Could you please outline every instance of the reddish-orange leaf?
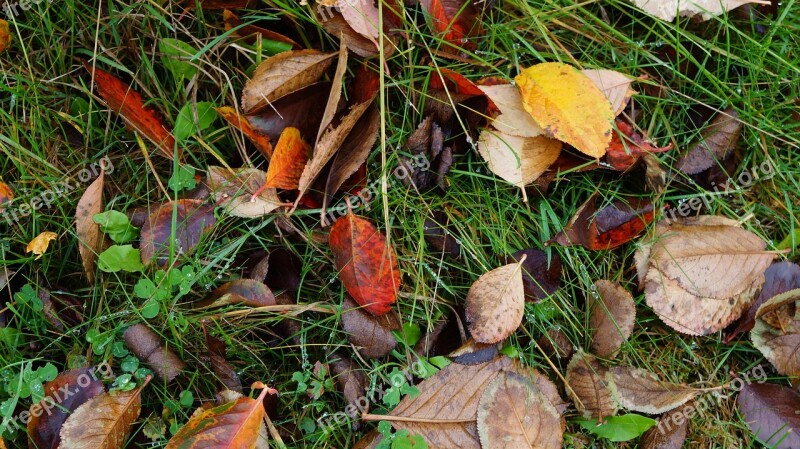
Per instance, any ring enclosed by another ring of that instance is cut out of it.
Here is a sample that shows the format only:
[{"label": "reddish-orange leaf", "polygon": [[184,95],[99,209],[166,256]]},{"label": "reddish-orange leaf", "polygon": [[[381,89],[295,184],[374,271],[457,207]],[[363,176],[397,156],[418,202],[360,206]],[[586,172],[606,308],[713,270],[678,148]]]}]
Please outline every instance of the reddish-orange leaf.
[{"label": "reddish-orange leaf", "polygon": [[333,253],[335,266],[346,289],[359,305],[364,306],[367,311],[377,316],[388,312],[396,299],[400,283],[400,274],[395,253],[392,247],[388,245],[385,237],[373,224],[349,211],[345,216],[338,219],[333,225],[329,235],[329,243]]},{"label": "reddish-orange leaf", "polygon": [[281,134],[276,146],[274,156],[271,160],[267,171],[265,187],[270,188],[293,189],[297,189],[299,185],[299,180],[309,158],[310,149],[310,145],[304,141],[298,129],[293,127],[287,127]]},{"label": "reddish-orange leaf", "polygon": [[246,43],[253,44],[256,40],[256,35],[261,35],[263,39],[289,44],[295,49],[303,48],[295,41],[279,33],[257,26],[248,24],[241,26],[243,22],[231,11],[226,8],[223,12],[223,18],[226,31],[239,27],[234,33],[238,36],[242,37]]},{"label": "reddish-orange leaf", "polygon": [[622,171],[626,170],[635,164],[644,154],[651,153],[665,152],[671,150],[673,147],[672,143],[664,147],[656,147],[652,145],[636,132],[630,124],[624,121],[618,119],[616,122],[616,130],[612,134],[612,140],[606,154],[606,160],[614,169]]},{"label": "reddish-orange leaf", "polygon": [[458,94],[468,97],[480,96],[487,100],[486,115],[492,118],[500,113],[499,109],[489,97],[474,83],[462,75],[452,70],[444,68],[438,68],[435,72],[431,74],[429,85],[430,89],[441,90],[446,90],[449,95]]},{"label": "reddish-orange leaf", "polygon": [[[129,128],[138,132],[154,143],[165,157],[172,159],[175,145],[175,139],[164,125],[161,116],[155,109],[145,106],[142,96],[122,81],[109,73],[94,67],[85,61],[84,66],[93,75],[99,95],[110,109],[121,116]],[[178,158],[182,150],[178,149]]]},{"label": "reddish-orange leaf", "polygon": [[605,250],[615,248],[635,238],[654,218],[654,207],[649,201],[637,198],[625,202],[617,200],[599,210],[596,209],[596,194],[582,205],[564,230],[559,233],[546,244],[557,243],[564,246],[580,245],[592,250]]},{"label": "reddish-orange leaf", "polygon": [[210,409],[197,411],[192,417],[174,436],[167,445],[165,449],[198,449],[202,448],[231,449],[254,448],[258,440],[261,422],[264,418],[265,412],[262,402],[267,393],[274,390],[264,388],[257,399],[244,397]]},{"label": "reddish-orange leaf", "polygon": [[230,125],[239,130],[255,145],[258,150],[268,158],[271,158],[273,154],[273,148],[267,135],[260,132],[253,128],[247,117],[236,112],[234,108],[227,106],[216,108],[216,110]]},{"label": "reddish-orange leaf", "polygon": [[13,201],[14,195],[12,189],[8,185],[1,181],[0,182],[0,212],[4,211],[3,210],[3,206],[5,203],[9,203]]},{"label": "reddish-orange leaf", "polygon": [[468,38],[476,35],[481,32],[480,22],[477,18],[478,14],[472,2],[468,0],[465,5],[464,0],[422,0],[421,3],[423,7],[432,18],[434,28],[439,32],[444,34],[444,39],[453,44],[468,49],[472,49],[476,48],[476,43],[468,40]]}]

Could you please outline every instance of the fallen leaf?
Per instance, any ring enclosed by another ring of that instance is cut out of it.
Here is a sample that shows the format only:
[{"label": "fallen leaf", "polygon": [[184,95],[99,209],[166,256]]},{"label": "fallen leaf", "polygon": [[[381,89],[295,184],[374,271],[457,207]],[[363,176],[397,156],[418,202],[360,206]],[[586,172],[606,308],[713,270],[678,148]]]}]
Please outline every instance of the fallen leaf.
[{"label": "fallen leaf", "polygon": [[12,188],[0,180],[0,212],[3,212],[5,203],[6,205],[12,202],[14,198],[14,194]]},{"label": "fallen leaf", "polygon": [[737,407],[751,431],[763,445],[774,449],[794,449],[800,446],[800,415],[796,414],[800,406],[800,396],[790,388],[781,385],[761,383],[750,383],[746,382],[737,399]]},{"label": "fallen leaf", "polygon": [[94,215],[102,212],[104,208],[103,203],[104,172],[102,170],[97,179],[89,185],[78,202],[76,213],[76,232],[79,242],[79,252],[85,273],[90,283],[93,283],[97,257],[103,250],[103,237],[101,234],[99,225],[93,221]]},{"label": "fallen leaf", "polygon": [[[330,355],[328,358],[337,388],[342,394],[348,406],[364,413],[368,411],[363,408],[364,406],[361,401],[366,398],[366,391],[369,384],[369,380],[363,371],[348,357],[338,352]],[[354,426],[358,426],[358,420]],[[350,417],[355,419],[355,416]]]},{"label": "fallen leaf", "polygon": [[320,99],[328,95],[331,88],[331,82],[318,82],[289,93],[271,102],[270,106],[252,115],[246,117],[255,131],[269,137],[270,141],[277,142],[280,135],[286,127],[293,127],[299,129],[304,141],[313,142],[318,132],[324,111],[324,107]]},{"label": "fallen leaf", "polygon": [[276,304],[273,294],[265,284],[259,281],[251,279],[240,279],[228,282],[214,290],[209,296],[197,304],[197,307],[219,307],[231,304],[243,304],[249,307],[259,307],[272,305]]},{"label": "fallen leaf", "polygon": [[690,387],[683,384],[677,384],[660,381],[655,374],[645,370],[626,366],[612,368],[609,370],[616,388],[616,395],[621,406],[631,410],[649,414],[660,414],[676,408],[691,400],[699,394],[702,390]]},{"label": "fallen leaf", "polygon": [[[316,14],[318,23],[321,23],[326,32],[336,38],[340,38],[340,45],[344,46],[350,51],[361,57],[368,58],[380,54],[380,50],[375,42],[363,36],[357,32],[350,26],[341,13],[332,8],[331,10]],[[395,36],[384,34],[384,57],[390,57],[396,50],[397,40]]]},{"label": "fallen leaf", "polygon": [[62,291],[55,293],[39,285],[37,295],[42,302],[44,315],[48,322],[58,331],[63,332],[76,327],[85,321],[82,313],[85,309],[85,305],[81,297]]},{"label": "fallen leaf", "polygon": [[402,326],[399,316],[392,311],[377,317],[362,310],[349,296],[345,296],[342,306],[343,312],[341,317],[343,330],[347,333],[348,341],[358,348],[358,352],[364,357],[372,359],[384,357],[397,346],[397,341],[394,336],[393,331],[401,330]]},{"label": "fallen leaf", "polygon": [[572,343],[564,331],[558,328],[552,328],[547,330],[545,334],[538,340],[538,343],[546,353],[551,354],[563,361],[571,358],[574,353],[576,345]]},{"label": "fallen leaf", "polygon": [[56,239],[59,236],[53,232],[45,231],[42,232],[29,242],[26,249],[26,253],[32,252],[37,256],[36,259],[41,258],[47,250],[51,241]]},{"label": "fallen leaf", "polygon": [[758,309],[754,326],[751,332],[751,339],[754,345],[776,369],[778,373],[790,376],[796,376],[800,375],[800,326],[800,320],[795,319],[800,299],[800,289],[794,289],[777,295],[764,302]]},{"label": "fallen leaf", "polygon": [[603,358],[613,358],[619,349],[629,338],[633,329],[636,315],[635,303],[631,294],[619,284],[604,280],[599,280],[594,283],[594,290],[591,296],[589,326],[592,330],[591,349],[593,353]]},{"label": "fallen leaf", "polygon": [[692,406],[692,402],[688,402],[682,406],[672,410],[659,418],[656,425],[647,430],[641,437],[639,443],[641,449],[681,449],[687,436],[689,421],[686,417],[692,415],[696,409]]},{"label": "fallen leaf", "polygon": [[400,155],[400,163],[407,175],[403,177],[402,182],[409,187],[413,186],[419,190],[425,190],[437,185],[443,192],[446,188],[445,176],[449,171],[453,159],[452,148],[444,146],[444,135],[440,126],[433,121],[433,116],[429,115],[422,121],[408,139],[404,147],[404,152],[410,153],[411,157]]},{"label": "fallen leaf", "polygon": [[77,408],[65,421],[60,432],[61,443],[59,447],[73,449],[121,449],[124,445],[134,423],[138,417],[141,410],[141,399],[140,394],[147,381],[143,385],[131,391],[117,391],[109,393],[102,393],[90,399]]},{"label": "fallen leaf", "polygon": [[206,328],[204,320],[201,325],[205,336],[206,346],[211,367],[217,378],[226,389],[242,394],[242,384],[240,379],[235,370],[228,361],[226,357],[227,348],[225,342],[211,335]]},{"label": "fallen leaf", "polygon": [[618,119],[616,122],[616,128],[613,134],[609,149],[606,155],[606,161],[614,170],[624,171],[629,169],[641,158],[647,154],[665,152],[672,149],[672,144],[662,147],[655,147],[645,140],[642,136],[638,134],[628,122]]},{"label": "fallen leaf", "polygon": [[290,45],[296,50],[303,48],[297,42],[281,34],[258,26],[243,23],[238,16],[228,9],[223,10],[223,19],[226,32],[236,28],[235,34],[244,38],[245,42],[253,45],[257,40],[256,36],[259,35],[265,40],[280,42]]},{"label": "fallen leaf", "polygon": [[431,216],[424,219],[423,228],[423,235],[426,243],[435,249],[436,253],[441,253],[446,254],[454,258],[460,258],[461,246],[459,242],[453,235],[451,231],[452,223],[448,215],[442,211],[432,211]]},{"label": "fallen leaf", "polygon": [[764,281],[763,274],[774,257],[774,253],[765,250],[767,244],[756,235],[739,227],[735,221],[716,216],[698,216],[674,221],[662,220],[656,226],[648,242],[637,250],[636,259],[640,285],[644,285],[646,302],[667,325],[680,332],[691,335],[706,335],[720,330],[737,319],[752,302],[756,293]]},{"label": "fallen leaf", "polygon": [[626,201],[615,200],[598,211],[596,201],[598,195],[592,195],[578,210],[570,220],[566,227],[546,244],[556,243],[563,246],[581,245],[590,250],[609,250],[625,244],[639,235],[654,218],[654,211],[652,203],[646,199],[636,198],[631,198]]},{"label": "fallen leaf", "polygon": [[248,115],[270,107],[270,103],[291,92],[309,85],[318,81],[331,64],[336,53],[325,53],[314,50],[294,50],[279,53],[267,59],[258,66],[251,79],[247,81],[243,90],[241,103],[243,111]]},{"label": "fallen leaf", "polygon": [[355,32],[374,43],[377,47],[377,41],[381,33],[379,11],[372,0],[336,0],[336,6],[338,11]]},{"label": "fallen leaf", "polygon": [[202,201],[185,199],[162,204],[151,214],[141,230],[140,243],[142,263],[147,265],[156,257],[158,266],[166,264],[170,254],[170,246],[172,231],[173,209],[176,209],[176,227],[174,231],[175,239],[174,251],[176,255],[189,253],[200,241],[207,231],[211,229],[216,221],[213,211],[213,207],[204,205]]},{"label": "fallen leaf", "polygon": [[601,158],[606,152],[610,143],[614,113],[607,98],[588,77],[573,67],[562,63],[551,62],[538,64],[523,70],[515,79],[523,97],[523,105],[546,134],[571,145],[583,153],[595,158]]},{"label": "fallen leaf", "polygon": [[561,427],[561,415],[551,403],[539,392],[537,387],[526,377],[515,373],[503,372],[494,378],[483,392],[477,411],[477,425],[482,449],[498,448],[519,449],[535,448],[540,449],[561,449],[563,440],[563,431],[558,431]]},{"label": "fallen leaf", "polygon": [[243,133],[264,156],[270,159],[273,154],[273,147],[268,136],[260,132],[254,128],[246,116],[240,114],[232,107],[225,106],[216,108],[216,112],[221,116],[232,126]]},{"label": "fallen leaf", "polygon": [[492,120],[491,125],[503,134],[521,137],[534,137],[542,135],[544,132],[533,118],[525,109],[520,91],[517,86],[509,84],[502,84],[500,85],[481,85],[479,87],[485,94],[496,106],[499,110],[500,114]]},{"label": "fallen leaf", "polygon": [[541,176],[557,159],[561,151],[562,144],[558,141],[544,136],[528,137],[520,137],[486,129],[481,133],[478,145],[478,151],[487,164],[489,170],[508,182],[520,188],[523,196],[523,201],[527,202],[526,186]]},{"label": "fallen leaf", "polygon": [[634,4],[648,14],[669,22],[673,21],[678,15],[691,17],[698,15],[704,20],[720,15],[724,12],[752,2],[752,0],[641,0],[633,0]]},{"label": "fallen leaf", "polygon": [[272,188],[265,188],[267,178],[267,174],[260,170],[252,168],[229,169],[210,165],[207,169],[207,182],[213,197],[230,214],[237,217],[250,218],[262,217],[280,207],[289,205],[278,197],[276,189]]},{"label": "fallen leaf", "polygon": [[10,46],[11,40],[11,36],[10,31],[9,24],[6,20],[0,19],[0,54],[4,51]]},{"label": "fallen leaf", "polygon": [[271,290],[286,290],[294,292],[298,291],[301,285],[303,272],[302,271],[303,262],[298,256],[291,251],[285,248],[278,248],[270,251],[268,255],[261,259],[251,272],[250,277],[253,279],[264,282]]},{"label": "fallen leaf", "polygon": [[376,316],[389,312],[396,299],[400,284],[400,274],[394,249],[387,242],[385,237],[373,224],[349,211],[347,215],[336,220],[329,233],[329,244],[334,256],[334,265],[346,289],[353,299],[367,311]]},{"label": "fallen leaf", "polygon": [[197,1],[203,10],[235,9],[252,7],[256,6],[257,2],[256,0],[192,0],[186,2],[184,6],[190,10],[195,7]]},{"label": "fallen leaf", "polygon": [[491,361],[497,356],[499,352],[496,344],[487,344],[475,342],[475,339],[470,339],[460,347],[446,355],[452,358],[452,362],[464,365],[474,365]]},{"label": "fallen leaf", "polygon": [[522,274],[522,265],[526,257],[524,255],[520,262],[505,265],[483,274],[472,285],[467,295],[465,315],[468,328],[475,341],[482,343],[496,343],[503,340],[509,336],[518,328],[522,321],[525,301]]},{"label": "fallen leaf", "polygon": [[[84,61],[84,66],[92,75],[97,86],[99,95],[110,109],[121,116],[128,127],[144,136],[157,146],[161,154],[171,160],[174,156],[175,148],[175,139],[164,124],[160,115],[155,109],[145,106],[142,96],[122,81],[109,73],[95,67]],[[179,147],[176,154],[180,159],[182,151]]]},{"label": "fallen leaf", "polygon": [[311,146],[303,140],[298,129],[291,127],[287,127],[282,133],[275,148],[275,152],[267,170],[265,187],[288,189],[297,189],[299,180],[305,166],[308,160]]},{"label": "fallen leaf", "polygon": [[127,328],[123,334],[123,338],[126,346],[137,358],[147,364],[157,377],[169,383],[175,379],[185,367],[185,363],[169,348],[164,345],[160,336],[157,334],[145,324],[136,324]]},{"label": "fallen leaf", "polygon": [[562,266],[561,259],[557,253],[553,252],[549,258],[546,252],[535,249],[525,249],[516,252],[505,258],[505,263],[522,262],[522,274],[525,300],[529,302],[537,302],[542,300],[555,293],[560,287],[560,281],[562,274]]},{"label": "fallen leaf", "polygon": [[737,112],[732,108],[728,108],[714,117],[706,128],[702,131],[698,140],[689,145],[689,149],[674,165],[675,169],[689,175],[695,175],[717,165],[733,151],[739,138],[743,125]]},{"label": "fallen leaf", "polygon": [[573,399],[577,410],[587,416],[596,418],[600,421],[607,417],[613,416],[618,411],[618,404],[615,398],[616,390],[612,377],[608,375],[608,370],[600,364],[594,356],[579,350],[573,356],[567,367],[566,380],[568,385],[567,392]]},{"label": "fallen leaf", "polygon": [[446,41],[456,46],[471,50],[478,45],[469,39],[482,33],[477,10],[471,1],[455,0],[421,0],[422,9],[430,16],[434,30],[441,34]]},{"label": "fallen leaf", "polygon": [[185,425],[179,429],[166,445],[166,449],[211,447],[221,449],[255,448],[258,440],[261,423],[265,415],[262,401],[270,389],[264,387],[257,398],[240,397],[234,401],[206,410],[201,408],[196,411]]},{"label": "fallen leaf", "polygon": [[586,76],[595,84],[606,97],[610,104],[615,116],[620,114],[626,107],[632,95],[638,93],[630,87],[633,79],[626,75],[612,70],[604,69],[591,69],[580,71]]},{"label": "fallen leaf", "polygon": [[91,368],[78,368],[61,373],[53,380],[45,384],[44,388],[45,398],[38,403],[31,406],[30,413],[30,419],[27,424],[28,437],[30,446],[39,449],[57,449],[61,441],[60,433],[62,426],[69,416],[79,407],[87,401],[105,392],[105,387]]}]

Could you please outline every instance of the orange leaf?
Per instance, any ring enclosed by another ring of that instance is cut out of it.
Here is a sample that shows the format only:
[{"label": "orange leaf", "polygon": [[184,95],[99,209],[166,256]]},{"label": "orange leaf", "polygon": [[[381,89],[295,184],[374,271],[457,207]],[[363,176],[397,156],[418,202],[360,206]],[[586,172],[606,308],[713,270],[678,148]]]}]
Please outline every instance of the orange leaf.
[{"label": "orange leaf", "polygon": [[281,134],[276,146],[274,156],[269,165],[266,176],[266,182],[265,187],[269,187],[285,189],[297,189],[299,185],[299,180],[301,176],[309,157],[310,145],[303,140],[298,129],[293,127],[287,127]]},{"label": "orange leaf", "polygon": [[395,253],[392,247],[388,245],[384,236],[371,222],[355,215],[350,211],[347,215],[338,219],[333,225],[329,235],[329,243],[334,256],[334,264],[347,291],[367,311],[377,316],[387,313],[396,299],[400,283],[400,274]]},{"label": "orange leaf", "polygon": [[[173,160],[173,149],[175,145],[175,139],[164,125],[160,115],[156,110],[145,106],[142,96],[122,81],[109,73],[97,68],[93,68],[91,64],[85,62],[84,67],[93,75],[99,95],[110,109],[121,116],[129,128],[143,135],[157,146],[165,157]],[[178,149],[178,158],[182,150]]]},{"label": "orange leaf", "polygon": [[9,203],[13,201],[14,195],[13,190],[8,185],[1,181],[0,182],[0,212],[3,212],[3,204]]},{"label": "orange leaf", "polygon": [[439,32],[444,34],[444,39],[457,46],[461,46],[467,49],[473,49],[477,46],[474,42],[470,42],[467,38],[478,34],[481,30],[480,25],[480,21],[476,20],[478,14],[471,1],[466,5],[460,0],[422,0],[422,6],[432,18],[434,28]]},{"label": "orange leaf", "polygon": [[8,22],[0,18],[0,54],[10,45],[11,39],[10,31]]},{"label": "orange leaf", "polygon": [[606,160],[614,169],[622,171],[626,170],[632,166],[645,154],[669,151],[673,146],[671,143],[664,147],[654,147],[635,131],[631,125],[621,120],[617,120],[616,124],[618,131],[613,133],[611,142],[606,156]]},{"label": "orange leaf", "polygon": [[258,150],[268,158],[271,158],[273,154],[273,148],[268,136],[254,129],[247,117],[237,113],[232,107],[226,106],[216,108],[217,113],[225,119],[230,125],[239,130],[255,145]]}]

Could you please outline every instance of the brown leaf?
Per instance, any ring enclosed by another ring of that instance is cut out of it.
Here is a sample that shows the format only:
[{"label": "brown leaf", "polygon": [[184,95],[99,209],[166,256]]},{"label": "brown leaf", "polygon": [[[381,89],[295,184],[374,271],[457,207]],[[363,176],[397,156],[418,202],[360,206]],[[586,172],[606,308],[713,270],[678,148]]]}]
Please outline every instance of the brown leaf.
[{"label": "brown leaf", "polygon": [[593,353],[603,358],[613,358],[619,349],[629,338],[633,329],[636,315],[635,303],[631,294],[619,284],[604,280],[599,280],[594,283],[595,291],[592,292],[592,299],[589,306],[590,310],[589,326],[592,331],[591,349]]},{"label": "brown leaf", "polygon": [[437,185],[443,192],[447,187],[445,177],[452,164],[452,148],[444,146],[444,135],[440,125],[434,122],[434,117],[430,114],[418,126],[407,141],[404,147],[404,151],[409,153],[413,156],[400,155],[400,164],[405,170],[406,176],[402,177],[402,182],[408,186],[413,186],[421,191]]},{"label": "brown leaf", "polygon": [[691,335],[706,335],[720,330],[738,318],[752,302],[764,279],[763,274],[775,255],[765,249],[766,243],[756,235],[739,227],[735,221],[713,216],[699,216],[672,222],[664,219],[658,223],[649,241],[638,250],[636,256],[640,285],[644,284],[646,301],[666,324],[680,332]]},{"label": "brown leaf", "polygon": [[305,166],[308,160],[311,146],[303,140],[298,129],[291,127],[287,127],[281,134],[276,146],[274,156],[271,160],[267,171],[265,186],[269,188],[292,189],[297,189],[299,180]]},{"label": "brown leaf", "polygon": [[[143,135],[157,146],[161,154],[169,159],[173,159],[175,140],[164,124],[159,113],[150,107],[145,107],[142,96],[116,77],[100,69],[95,68],[90,64],[84,61],[84,66],[92,75],[97,86],[99,95],[110,109],[121,116],[129,128],[133,129]],[[180,159],[181,153],[180,147],[177,152]]]},{"label": "brown leaf", "polygon": [[155,211],[151,213],[141,230],[140,243],[142,261],[146,266],[156,257],[158,266],[166,264],[169,257],[172,228],[173,207],[177,212],[174,250],[176,255],[189,253],[200,241],[206,232],[212,228],[216,221],[212,207],[204,205],[200,200],[178,200],[160,205]]},{"label": "brown leaf", "polygon": [[692,401],[663,415],[657,420],[657,424],[646,431],[641,437],[639,443],[641,449],[682,449],[688,430],[689,420],[686,416],[691,416],[695,409],[692,405]]},{"label": "brown leaf", "polygon": [[263,216],[286,204],[278,196],[275,188],[265,188],[267,174],[260,170],[252,168],[243,168],[231,170],[215,166],[209,166],[207,170],[207,183],[212,191],[212,195],[227,212],[234,216],[248,218],[255,218]]},{"label": "brown leaf", "polygon": [[254,44],[257,40],[256,35],[261,35],[262,39],[285,43],[291,45],[296,50],[303,48],[297,42],[281,34],[258,26],[247,24],[242,26],[243,22],[231,11],[226,8],[223,12],[223,19],[226,31],[239,27],[233,34],[243,37],[245,42],[249,44]]},{"label": "brown leaf", "polygon": [[[332,8],[317,15],[317,22],[321,23],[326,32],[336,38],[340,38],[340,44],[357,55],[362,57],[367,58],[380,54],[380,50],[376,43],[363,36],[354,30],[347,22],[340,12]],[[391,56],[395,51],[397,43],[397,38],[391,35],[384,35],[384,53],[385,57]]]},{"label": "brown leaf", "polygon": [[606,368],[601,365],[594,356],[579,350],[572,358],[567,368],[566,379],[568,385],[567,392],[572,397],[579,412],[602,421],[605,417],[612,416],[617,412],[618,406],[615,396],[616,387]]},{"label": "brown leaf", "polygon": [[546,244],[557,243],[564,246],[580,245],[591,250],[606,250],[615,248],[629,242],[641,233],[654,218],[654,212],[653,205],[648,200],[637,198],[632,198],[627,201],[617,200],[603,207],[598,212],[596,203],[597,195],[592,195],[578,210],[564,229]]},{"label": "brown leaf", "polygon": [[481,343],[496,343],[508,337],[518,328],[522,321],[525,300],[522,276],[522,266],[522,262],[505,265],[483,274],[470,288],[466,300],[466,319],[469,330],[475,340]]},{"label": "brown leaf", "polygon": [[555,355],[559,359],[565,360],[571,358],[574,353],[575,345],[570,341],[568,336],[560,328],[552,328],[547,330],[545,334],[538,340],[538,343],[546,353]]},{"label": "brown leaf", "polygon": [[250,278],[264,282],[271,290],[279,290],[298,291],[300,287],[302,279],[302,262],[299,257],[289,250],[285,248],[278,248],[269,252],[269,254],[258,262],[251,272]]},{"label": "brown leaf", "polygon": [[264,156],[270,159],[273,154],[273,147],[270,141],[269,136],[261,132],[254,128],[247,117],[238,113],[233,107],[224,106],[215,109],[228,123],[236,129],[242,132]]},{"label": "brown leaf", "polygon": [[[6,50],[9,46],[11,42],[11,36],[10,31],[9,24],[6,20],[0,19],[0,53]],[[2,443],[2,439],[0,437],[0,444]]]},{"label": "brown leaf", "polygon": [[235,370],[227,360],[226,355],[227,351],[225,342],[215,337],[208,332],[205,325],[205,321],[203,321],[202,326],[205,337],[206,345],[211,366],[218,379],[224,386],[227,389],[235,392],[242,393],[242,384],[240,379]]},{"label": "brown leaf", "polygon": [[62,426],[70,414],[87,401],[106,392],[103,384],[97,377],[92,368],[78,368],[61,373],[53,380],[44,385],[45,398],[38,403],[31,406],[30,413],[31,418],[28,422],[27,427],[30,447],[41,449],[57,449],[61,441],[60,433]]},{"label": "brown leaf", "polygon": [[800,376],[800,320],[796,319],[800,298],[800,289],[794,289],[777,295],[764,302],[759,308],[756,314],[755,324],[751,332],[751,339],[755,347],[760,350],[780,374],[791,376]]},{"label": "brown leaf", "polygon": [[364,372],[349,358],[338,352],[329,356],[332,371],[336,385],[339,390],[343,395],[346,402],[352,411],[354,408],[364,414],[368,411],[361,402],[366,396],[366,390],[369,383],[368,379]]},{"label": "brown leaf", "polygon": [[497,356],[499,352],[496,344],[475,343],[474,339],[470,339],[457,349],[447,355],[452,358],[452,362],[465,365],[474,365],[488,362],[492,360]]},{"label": "brown leaf", "polygon": [[695,175],[714,166],[727,157],[735,147],[743,126],[738,114],[733,108],[728,108],[714,117],[706,128],[702,131],[698,140],[690,145],[686,154],[675,163],[675,169],[690,175]]},{"label": "brown leaf", "polygon": [[176,378],[185,367],[184,362],[169,348],[164,345],[160,336],[144,324],[135,324],[126,329],[123,334],[123,338],[128,349],[140,360],[147,364],[157,377],[169,383]]},{"label": "brown leaf", "polygon": [[76,231],[79,242],[79,253],[81,257],[84,271],[90,283],[93,283],[96,266],[97,255],[102,252],[103,238],[100,231],[100,227],[93,219],[94,215],[102,212],[104,208],[103,201],[104,171],[102,171],[96,180],[90,184],[80,199],[77,205],[76,218]]},{"label": "brown leaf", "polygon": [[332,63],[335,53],[324,53],[314,50],[294,50],[279,53],[267,59],[258,66],[251,79],[247,81],[243,90],[241,103],[243,111],[247,114],[252,114],[269,107],[271,102],[291,92],[309,85],[319,80],[323,74]]},{"label": "brown leaf", "polygon": [[621,406],[631,410],[651,414],[660,414],[676,408],[697,396],[703,390],[692,388],[683,384],[676,384],[660,381],[655,374],[638,368],[624,366],[609,369],[610,373],[616,388],[617,397]]},{"label": "brown leaf", "polygon": [[218,307],[231,304],[243,304],[249,307],[259,307],[272,305],[276,304],[274,296],[270,290],[266,285],[259,281],[251,279],[241,279],[230,281],[214,290],[211,294],[197,305],[199,307]]},{"label": "brown leaf", "polygon": [[134,422],[138,418],[141,408],[141,391],[147,382],[141,386],[131,391],[117,391],[109,393],[103,393],[85,402],[72,413],[63,424],[60,434],[61,440],[60,448],[79,449],[122,449]]},{"label": "brown leaf", "polygon": [[423,228],[423,235],[426,242],[438,253],[443,253],[455,258],[460,258],[461,246],[450,230],[452,227],[448,214],[442,211],[431,211],[431,217],[425,217]]},{"label": "brown leaf", "polygon": [[348,295],[343,300],[342,326],[347,335],[348,341],[357,347],[360,354],[366,358],[382,358],[398,345],[392,331],[401,329],[402,325],[399,316],[393,311],[377,317],[362,310]]},{"label": "brown leaf", "polygon": [[800,406],[800,396],[790,388],[773,384],[745,383],[744,387],[737,398],[737,406],[749,428],[755,435],[759,442],[768,447],[776,449],[795,449],[800,447],[800,415],[796,414]]},{"label": "brown leaf", "polygon": [[318,82],[289,93],[272,102],[269,107],[255,114],[247,116],[248,121],[255,131],[269,137],[270,141],[277,142],[282,131],[287,127],[294,127],[300,130],[301,135],[306,142],[313,142],[318,132],[324,111],[324,107],[320,99],[328,95],[331,88],[331,82]]},{"label": "brown leaf", "polygon": [[560,287],[560,281],[562,274],[562,265],[560,256],[554,251],[549,259],[546,252],[535,249],[525,249],[515,252],[510,256],[506,256],[505,262],[510,263],[522,261],[524,255],[526,259],[522,262],[523,284],[526,302],[537,302],[542,300],[555,293]]},{"label": "brown leaf", "polygon": [[561,427],[561,414],[527,377],[511,372],[503,372],[497,376],[488,385],[482,394],[477,413],[477,425],[482,449],[504,448],[511,449],[525,449],[529,448],[546,449],[561,449],[563,439],[563,430],[559,431]]}]

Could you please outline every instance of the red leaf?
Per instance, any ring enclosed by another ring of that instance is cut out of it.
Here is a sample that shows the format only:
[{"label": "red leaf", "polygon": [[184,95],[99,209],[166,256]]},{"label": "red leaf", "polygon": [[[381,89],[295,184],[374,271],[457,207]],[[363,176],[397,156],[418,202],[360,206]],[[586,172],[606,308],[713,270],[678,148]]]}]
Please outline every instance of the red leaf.
[{"label": "red leaf", "polygon": [[434,28],[439,32],[444,34],[444,39],[453,44],[466,49],[471,50],[476,48],[476,43],[468,40],[469,37],[473,37],[481,32],[480,21],[477,19],[478,13],[471,1],[467,0],[467,4],[460,0],[422,0],[421,3],[424,9],[432,18]]},{"label": "red leaf", "polygon": [[377,316],[388,312],[396,299],[400,283],[400,274],[393,248],[388,246],[385,238],[372,223],[349,212],[346,216],[339,218],[334,224],[329,235],[329,243],[333,253],[335,266],[346,289],[359,305],[364,306],[367,311]]},{"label": "red leaf", "polygon": [[[93,75],[99,95],[110,109],[121,116],[129,128],[138,132],[154,143],[165,157],[173,160],[173,149],[175,145],[175,139],[164,125],[160,115],[156,110],[145,106],[142,96],[122,81],[109,73],[97,68],[93,68],[91,64],[84,62],[85,68]],[[178,158],[182,150],[178,149]]]},{"label": "red leaf", "polygon": [[606,162],[611,165],[614,169],[622,171],[627,170],[637,162],[644,154],[670,151],[673,147],[672,143],[664,147],[655,147],[645,140],[642,136],[637,133],[629,123],[621,120],[616,120],[616,130],[612,134],[612,139],[606,155]]},{"label": "red leaf", "polygon": [[612,249],[630,241],[643,231],[647,225],[654,220],[654,209],[651,203],[646,200],[635,198],[625,202],[617,200],[597,211],[596,206],[596,194],[582,205],[566,227],[546,244],[557,243],[564,246],[580,245],[592,250],[603,250]]}]

